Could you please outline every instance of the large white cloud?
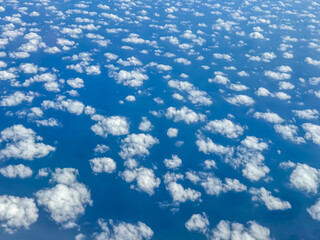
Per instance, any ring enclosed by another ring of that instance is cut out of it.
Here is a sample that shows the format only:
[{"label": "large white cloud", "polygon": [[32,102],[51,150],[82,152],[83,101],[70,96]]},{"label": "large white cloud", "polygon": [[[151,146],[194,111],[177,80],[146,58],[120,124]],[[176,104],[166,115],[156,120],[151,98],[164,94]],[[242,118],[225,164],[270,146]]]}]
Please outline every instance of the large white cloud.
[{"label": "large white cloud", "polygon": [[227,119],[224,119],[220,120],[216,120],[208,122],[204,128],[204,129],[209,131],[213,133],[220,133],[220,134],[225,136],[228,138],[237,138],[243,134],[244,128],[238,124],[236,124],[231,121]]},{"label": "large white cloud", "polygon": [[153,195],[156,187],[157,188],[158,188],[161,182],[159,178],[156,177],[152,169],[144,168],[145,167],[142,167],[131,170],[128,170],[128,169],[121,173],[122,178],[127,182],[131,182],[136,181],[136,187],[135,187],[138,191],[142,191],[148,193],[146,194]]},{"label": "large white cloud", "polygon": [[92,116],[92,120],[97,121],[97,123],[92,126],[91,125],[91,130],[97,134],[98,135],[103,137],[107,137],[108,135],[109,134],[117,136],[129,134],[129,123],[125,117],[120,116],[116,116],[106,117],[99,115],[96,114]]},{"label": "large white cloud", "polygon": [[0,143],[5,144],[4,148],[0,150],[0,159],[7,159],[12,158],[19,159],[32,160],[36,158],[41,158],[47,156],[51,151],[55,151],[55,148],[49,145],[39,142],[37,142],[42,140],[41,136],[37,136],[35,132],[31,129],[25,128],[23,125],[19,124],[18,125],[14,125],[5,129],[0,133],[1,137]]},{"label": "large white cloud", "polygon": [[22,228],[29,229],[30,225],[36,222],[38,218],[38,209],[35,204],[34,199],[31,198],[2,195],[0,198],[0,224],[3,229],[7,232],[11,234]]},{"label": "large white cloud", "polygon": [[67,168],[61,169],[57,168],[52,176],[52,182],[57,183],[54,187],[46,189],[40,190],[35,194],[37,201],[38,205],[43,206],[49,212],[51,217],[56,223],[61,224],[63,228],[72,228],[77,226],[76,222],[75,222],[80,215],[84,214],[87,205],[92,205],[92,202],[89,190],[87,188],[84,184],[77,182],[78,170],[71,168]]},{"label": "large white cloud", "polygon": [[320,171],[317,169],[309,166],[305,164],[302,164],[298,163],[293,171],[290,176],[290,182],[292,186],[299,190],[303,192],[316,194],[318,191],[319,186],[320,182]]},{"label": "large white cloud", "polygon": [[116,164],[114,160],[110,158],[106,157],[101,157],[103,158],[97,158],[91,159],[89,160],[91,168],[94,173],[101,173],[103,172],[110,173],[114,172],[116,168]]},{"label": "large white cloud", "polygon": [[0,169],[0,173],[4,176],[10,178],[18,178],[16,177],[23,179],[23,178],[27,178],[32,176],[33,172],[30,167],[24,166],[23,164],[20,164],[16,165],[9,165]]},{"label": "large white cloud", "polygon": [[200,122],[198,121],[204,121],[206,118],[206,116],[202,114],[199,114],[188,108],[184,106],[180,109],[176,109],[175,107],[171,107],[167,108],[166,115],[165,113],[166,118],[171,119],[173,119],[174,122],[178,122],[183,121],[188,124]]},{"label": "large white cloud", "polygon": [[118,154],[124,159],[131,158],[135,156],[142,157],[149,155],[149,148],[158,143],[160,141],[149,134],[144,134],[140,133],[142,134],[131,134],[121,141],[121,152]]},{"label": "large white cloud", "polygon": [[279,210],[286,210],[291,208],[291,204],[287,201],[283,201],[280,199],[273,196],[272,196],[271,192],[262,187],[259,189],[255,188],[251,188],[250,191],[250,192],[252,195],[252,200],[255,201],[259,201],[263,202],[270,211]]},{"label": "large white cloud", "polygon": [[94,239],[97,240],[141,240],[145,239],[147,240],[152,238],[154,234],[154,233],[151,228],[142,222],[139,221],[135,224],[123,222],[115,222],[111,220],[107,222],[102,219],[98,219],[98,223],[102,230],[102,232],[94,234]]}]

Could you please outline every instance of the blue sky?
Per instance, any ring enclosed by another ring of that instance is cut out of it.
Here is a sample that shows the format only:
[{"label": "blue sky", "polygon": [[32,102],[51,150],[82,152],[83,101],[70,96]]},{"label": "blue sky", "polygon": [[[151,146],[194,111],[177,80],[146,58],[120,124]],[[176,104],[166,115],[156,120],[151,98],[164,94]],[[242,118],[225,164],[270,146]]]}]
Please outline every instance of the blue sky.
[{"label": "blue sky", "polygon": [[110,1],[64,1],[42,0],[32,1],[0,0],[0,180],[0,239],[73,239],[77,240],[196,239],[254,239],[258,240],[281,239],[318,239],[320,215],[320,172],[319,153],[320,137],[319,106],[320,59],[319,19],[320,4],[316,1],[169,1],[128,0]]}]

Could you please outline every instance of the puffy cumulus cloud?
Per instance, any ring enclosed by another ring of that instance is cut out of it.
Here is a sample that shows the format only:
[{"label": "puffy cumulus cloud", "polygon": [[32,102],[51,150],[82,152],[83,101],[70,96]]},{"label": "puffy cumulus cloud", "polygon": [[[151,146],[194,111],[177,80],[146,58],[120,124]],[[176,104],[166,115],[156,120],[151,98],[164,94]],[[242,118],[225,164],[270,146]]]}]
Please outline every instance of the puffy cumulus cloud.
[{"label": "puffy cumulus cloud", "polygon": [[67,82],[67,84],[73,88],[82,88],[84,87],[84,83],[83,79],[77,77],[77,78],[72,79],[68,79]]},{"label": "puffy cumulus cloud", "polygon": [[109,134],[117,136],[129,134],[129,123],[125,117],[119,116],[103,117],[105,116],[94,114],[91,119],[98,122],[92,126],[91,125],[91,130],[96,134],[103,137],[107,137],[108,135]]},{"label": "puffy cumulus cloud", "polygon": [[185,227],[190,231],[195,231],[205,233],[208,229],[209,225],[209,221],[205,213],[201,213],[203,214],[193,214],[189,220],[185,223]]},{"label": "puffy cumulus cloud", "polygon": [[254,117],[258,119],[262,119],[267,121],[271,123],[277,123],[275,124],[282,123],[284,121],[278,114],[270,112],[263,113],[261,112],[255,112],[254,115]]},{"label": "puffy cumulus cloud", "polygon": [[265,38],[261,33],[257,32],[253,32],[249,34],[249,37],[253,39],[265,39]]},{"label": "puffy cumulus cloud", "polygon": [[0,144],[6,144],[0,151],[0,159],[7,159],[12,158],[19,159],[32,160],[36,158],[41,158],[47,156],[50,152],[55,151],[55,147],[39,142],[43,139],[41,137],[36,135],[36,134],[32,129],[26,128],[23,125],[19,124],[18,125],[14,125],[3,130],[0,134],[1,135]]},{"label": "puffy cumulus cloud", "polygon": [[145,192],[150,195],[154,195],[155,188],[158,188],[161,182],[159,178],[156,177],[152,169],[144,168],[145,167],[141,167],[131,170],[127,169],[120,174],[123,179],[127,182],[132,183],[130,182],[136,181],[136,186],[131,186],[134,188],[139,191]]},{"label": "puffy cumulus cloud", "polygon": [[172,158],[170,159],[166,159],[163,161],[165,165],[168,169],[175,169],[179,168],[182,164],[182,160],[176,155],[172,155]]},{"label": "puffy cumulus cloud", "polygon": [[206,116],[202,114],[199,114],[188,108],[184,106],[180,109],[176,109],[175,107],[171,107],[167,108],[165,115],[167,119],[171,119],[175,122],[178,122],[183,121],[188,124],[200,122],[198,121],[204,121],[206,118]]},{"label": "puffy cumulus cloud", "polygon": [[81,115],[83,112],[85,108],[84,104],[81,102],[76,100],[66,99],[65,100],[65,96],[60,96],[55,100],[57,101],[44,100],[41,105],[44,109],[48,109],[52,108],[57,110],[66,111],[66,109],[69,113],[77,115]]},{"label": "puffy cumulus cloud", "polygon": [[320,171],[317,169],[309,166],[305,164],[302,164],[298,163],[293,171],[290,176],[290,182],[292,186],[299,190],[303,192],[315,194],[318,193],[318,190],[320,182]]},{"label": "puffy cumulus cloud", "polygon": [[35,82],[39,82],[50,83],[55,82],[57,79],[57,75],[52,73],[44,73],[42,74],[33,76],[33,77],[26,80],[21,84],[23,85],[21,86],[28,87]]},{"label": "puffy cumulus cloud", "polygon": [[242,224],[237,222],[233,222],[222,220],[216,225],[216,227],[211,230],[209,227],[210,223],[205,213],[200,214],[193,214],[189,220],[185,224],[186,228],[190,231],[196,231],[201,233],[205,235],[207,239],[226,240],[236,239],[255,240],[271,240],[270,231],[269,229],[261,225],[254,221],[247,222],[247,227]]},{"label": "puffy cumulus cloud", "polygon": [[219,133],[222,135],[227,137],[228,138],[237,138],[243,134],[244,128],[238,124],[236,124],[231,121],[227,119],[223,119],[221,120],[216,120],[208,122],[204,128],[204,129],[213,133]]},{"label": "puffy cumulus cloud", "polygon": [[8,71],[3,70],[1,71],[0,72],[0,80],[4,80],[3,81],[15,79],[17,76],[16,74],[15,76],[15,74]]},{"label": "puffy cumulus cloud", "polygon": [[258,201],[262,202],[266,205],[267,209],[271,211],[278,210],[286,210],[291,208],[291,204],[287,201],[283,201],[280,199],[273,196],[272,196],[271,192],[262,187],[259,189],[255,188],[251,188],[249,191],[251,195],[252,193],[252,200],[254,201]]},{"label": "puffy cumulus cloud", "polygon": [[225,147],[225,146],[214,143],[210,138],[206,138],[203,136],[199,134],[197,136],[196,144],[198,148],[199,151],[204,153],[205,154],[209,154],[213,153],[217,155],[223,155],[233,151],[233,149],[229,147]]},{"label": "puffy cumulus cloud", "polygon": [[35,194],[37,201],[38,205],[43,206],[49,212],[51,217],[56,223],[61,224],[63,228],[72,228],[78,225],[75,222],[78,217],[84,213],[87,205],[92,205],[92,202],[89,190],[87,188],[84,184],[77,182],[78,170],[71,168],[67,168],[61,169],[57,168],[52,176],[51,182],[55,182],[56,184],[54,187],[46,189],[40,190]]},{"label": "puffy cumulus cloud", "polygon": [[142,121],[140,123],[138,129],[139,127],[139,130],[146,132],[151,131],[153,127],[152,123],[146,118],[148,117],[142,117]]},{"label": "puffy cumulus cloud", "polygon": [[20,178],[22,179],[27,178],[32,176],[33,172],[30,167],[25,166],[22,164],[18,164],[20,165],[9,165],[5,167],[0,169],[0,173],[5,177],[12,178]]},{"label": "puffy cumulus cloud", "polygon": [[169,87],[176,89],[182,92],[187,94],[187,97],[193,104],[197,105],[201,105],[208,106],[212,104],[212,100],[210,96],[209,96],[207,92],[203,91],[200,90],[191,83],[186,81],[170,80],[168,83]]},{"label": "puffy cumulus cloud", "polygon": [[266,76],[273,79],[278,80],[287,80],[291,78],[291,74],[281,72],[265,71],[264,74]]},{"label": "puffy cumulus cloud", "polygon": [[319,221],[320,221],[320,197],[316,202],[315,204],[308,208],[307,207],[307,211],[314,220]]},{"label": "puffy cumulus cloud", "polygon": [[215,59],[222,59],[228,61],[232,61],[232,57],[229,55],[228,54],[214,53],[213,56]]},{"label": "puffy cumulus cloud", "polygon": [[226,77],[224,73],[219,71],[216,71],[215,73],[215,77],[213,79],[211,78],[208,79],[208,82],[211,83],[213,82],[216,83],[225,85],[231,81]]},{"label": "puffy cumulus cloud", "polygon": [[267,144],[259,139],[253,136],[248,136],[243,140],[241,141],[241,145],[237,146],[233,151],[227,151],[224,157],[224,161],[232,166],[236,169],[242,169],[242,173],[244,177],[248,178],[252,182],[258,181],[262,178],[265,178],[270,171],[270,170],[264,163],[265,158],[262,154],[262,151],[268,148]]},{"label": "puffy cumulus cloud", "polygon": [[29,91],[28,93],[24,93],[20,91],[17,91],[12,94],[7,96],[5,96],[3,97],[0,102],[0,106],[7,107],[17,106],[23,102],[26,102],[31,103],[33,100],[35,96],[37,96],[38,95],[33,92]]},{"label": "puffy cumulus cloud", "polygon": [[225,240],[237,238],[238,239],[240,239],[271,240],[270,231],[269,229],[261,225],[254,221],[250,221],[247,223],[249,227],[245,227],[243,224],[235,222],[234,223],[228,222],[230,221],[221,220],[218,224],[215,229],[212,230],[212,239],[221,239]]},{"label": "puffy cumulus cloud", "polygon": [[259,87],[257,91],[254,93],[258,96],[262,96],[266,97],[269,96],[274,97],[274,94],[269,91],[268,89],[261,87]]},{"label": "puffy cumulus cloud", "polygon": [[250,106],[254,104],[255,102],[252,98],[246,95],[236,95],[232,97],[229,97],[225,98],[226,101],[231,104],[238,106],[242,105],[245,106]]},{"label": "puffy cumulus cloud", "polygon": [[303,119],[310,120],[318,119],[319,117],[319,112],[315,109],[306,109],[302,110],[292,110],[292,111],[295,115],[296,116],[299,118]]},{"label": "puffy cumulus cloud", "polygon": [[106,157],[101,157],[103,158],[97,158],[91,159],[89,160],[91,168],[94,173],[103,173],[101,172],[111,173],[115,171],[116,169],[116,164],[114,160],[110,158]]},{"label": "puffy cumulus cloud", "polygon": [[127,159],[136,156],[142,157],[147,156],[150,154],[148,149],[152,147],[154,145],[159,143],[158,139],[153,137],[149,134],[145,134],[141,133],[142,134],[131,134],[121,141],[121,151],[119,154],[123,159]]},{"label": "puffy cumulus cloud", "polygon": [[178,133],[178,129],[174,128],[169,128],[167,131],[167,136],[171,138],[177,137]]},{"label": "puffy cumulus cloud", "polygon": [[172,198],[175,203],[178,204],[188,201],[192,201],[192,202],[201,200],[201,193],[193,189],[189,188],[185,188],[180,184],[174,181],[173,182],[169,182],[166,187]]},{"label": "puffy cumulus cloud", "polygon": [[305,62],[311,65],[318,67],[320,67],[320,61],[312,59],[313,58],[307,57],[305,58]]},{"label": "puffy cumulus cloud", "polygon": [[206,194],[219,196],[221,193],[225,193],[231,191],[238,192],[242,192],[247,190],[247,187],[241,183],[236,179],[227,178],[223,181],[217,177],[210,173],[190,171],[186,173],[186,178],[188,179],[195,184],[200,184],[204,189],[206,193]]},{"label": "puffy cumulus cloud", "polygon": [[97,240],[142,240],[146,239],[147,240],[152,238],[154,234],[154,233],[151,228],[142,222],[139,221],[135,224],[123,222],[119,222],[115,223],[114,221],[110,220],[107,222],[102,219],[98,219],[98,223],[102,230],[102,232],[94,234],[94,239]]},{"label": "puffy cumulus cloud", "polygon": [[139,87],[143,85],[143,81],[148,80],[148,76],[137,70],[128,71],[124,70],[120,70],[118,73],[114,72],[110,73],[110,76],[115,78],[118,84],[122,84],[125,86],[135,87]]},{"label": "puffy cumulus cloud", "polygon": [[291,124],[285,125],[276,124],[274,127],[274,128],[277,134],[278,133],[282,135],[282,136],[285,140],[289,140],[293,142],[298,144],[305,143],[305,141],[303,137],[299,137],[298,134],[298,127],[296,126]]},{"label": "puffy cumulus cloud", "polygon": [[38,209],[35,204],[34,199],[30,198],[23,197],[23,198],[14,196],[2,195],[0,198],[0,222],[1,226],[7,233],[12,234],[21,228],[25,229],[29,229],[30,225],[36,222],[38,218]]},{"label": "puffy cumulus cloud", "polygon": [[313,124],[309,123],[305,123],[301,125],[306,132],[305,137],[307,140],[311,140],[316,144],[320,145],[320,126],[318,125]]}]

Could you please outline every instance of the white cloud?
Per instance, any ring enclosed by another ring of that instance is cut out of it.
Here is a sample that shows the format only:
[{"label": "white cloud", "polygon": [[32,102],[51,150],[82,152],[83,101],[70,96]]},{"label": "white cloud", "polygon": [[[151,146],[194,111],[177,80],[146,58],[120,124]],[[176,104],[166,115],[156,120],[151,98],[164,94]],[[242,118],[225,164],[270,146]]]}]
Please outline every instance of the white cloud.
[{"label": "white cloud", "polygon": [[231,104],[239,106],[239,105],[250,106],[254,104],[255,102],[252,98],[246,95],[236,95],[232,97],[229,97],[225,98],[226,101]]},{"label": "white cloud", "polygon": [[263,119],[269,122],[274,123],[282,123],[284,121],[278,114],[270,112],[263,113],[261,112],[255,112],[254,115],[255,118],[259,119]]},{"label": "white cloud", "polygon": [[255,201],[259,201],[263,202],[270,211],[279,210],[286,210],[291,208],[291,204],[287,201],[283,201],[280,199],[273,196],[272,196],[271,192],[262,187],[259,189],[255,188],[251,188],[249,192],[252,194],[252,200]]},{"label": "white cloud", "polygon": [[287,80],[291,78],[291,74],[281,72],[265,71],[264,74],[266,76],[276,80]]},{"label": "white cloud", "polygon": [[142,222],[139,221],[135,224],[128,223],[124,222],[120,222],[114,223],[114,221],[110,220],[107,222],[99,218],[98,223],[102,230],[102,232],[94,234],[94,239],[97,240],[109,240],[107,239],[114,240],[141,240],[145,239],[148,240],[152,238],[154,234],[152,230],[152,229]]},{"label": "white cloud", "polygon": [[167,184],[166,188],[169,192],[174,202],[178,203],[177,204],[185,202],[189,200],[193,202],[199,200],[200,200],[201,194],[201,193],[197,191],[190,188],[185,189],[182,185],[175,182],[171,182]]},{"label": "white cloud", "polygon": [[103,158],[97,158],[91,159],[89,160],[91,168],[94,173],[103,173],[101,172],[111,173],[115,171],[116,169],[116,164],[114,160],[110,158],[106,157],[101,157]]},{"label": "white cloud", "polygon": [[35,132],[31,129],[26,128],[22,125],[14,125],[5,129],[0,133],[1,137],[0,143],[6,143],[5,147],[0,150],[0,159],[7,159],[12,158],[19,159],[32,160],[36,158],[41,158],[47,156],[51,151],[55,151],[55,148],[49,145],[43,143],[37,142],[42,140],[41,136],[37,136]]},{"label": "white cloud", "polygon": [[143,81],[148,80],[148,76],[147,75],[140,72],[140,71],[135,70],[131,71],[121,70],[117,73],[113,73],[113,75],[116,79],[117,83],[122,84],[126,86],[134,87],[138,87],[142,86],[143,82]]},{"label": "white cloud", "polygon": [[67,82],[67,84],[73,88],[82,88],[84,87],[84,83],[83,79],[77,77],[77,78],[72,79],[68,79]]},{"label": "white cloud", "polygon": [[22,179],[27,178],[32,176],[33,172],[30,167],[24,166],[23,164],[20,164],[16,165],[9,165],[0,169],[0,173],[5,177],[12,178],[20,178]]},{"label": "white cloud", "polygon": [[286,125],[275,124],[277,125],[274,125],[275,132],[281,134],[282,136],[285,140],[289,140],[293,142],[298,144],[305,143],[305,142],[304,138],[297,136],[298,134],[298,127],[294,125],[290,124]]},{"label": "white cloud", "polygon": [[196,145],[198,146],[198,150],[203,153],[206,154],[215,153],[213,154],[221,155],[229,153],[233,151],[233,149],[225,146],[214,143],[210,138],[206,138],[200,135],[197,135]]},{"label": "white cloud", "polygon": [[317,169],[309,166],[305,164],[302,164],[298,163],[293,171],[290,176],[290,182],[292,186],[299,190],[307,193],[311,193],[316,194],[318,191],[319,186],[320,182],[320,171]]},{"label": "white cloud", "polygon": [[146,118],[148,117],[142,117],[142,120],[139,125],[139,130],[146,132],[151,131],[153,127],[152,123]]},{"label": "white cloud", "polygon": [[205,213],[201,213],[203,214],[193,214],[189,220],[185,223],[185,227],[190,231],[196,231],[204,233],[206,232],[208,227],[209,227],[209,221]]},{"label": "white cloud", "polygon": [[307,140],[311,140],[316,144],[320,145],[320,126],[318,125],[313,124],[309,123],[305,123],[301,125],[306,132],[305,137]]},{"label": "white cloud", "polygon": [[159,143],[158,139],[153,137],[149,134],[144,134],[140,133],[142,134],[131,134],[121,141],[121,151],[119,154],[123,159],[127,159],[136,156],[142,157],[147,156],[149,155],[149,151],[148,149],[152,147],[154,145]]},{"label": "white cloud", "polygon": [[34,199],[24,197],[24,198],[6,195],[2,195],[0,198],[0,222],[1,226],[7,233],[12,234],[18,230],[22,228],[29,229],[30,225],[36,222],[38,218],[38,210],[34,201]]},{"label": "white cloud", "polygon": [[121,116],[117,116],[105,117],[97,114],[92,116],[92,120],[94,120],[98,122],[92,126],[91,125],[91,130],[96,134],[103,137],[107,137],[108,135],[109,134],[117,136],[129,134],[129,124],[126,118]]},{"label": "white cloud", "polygon": [[245,227],[243,224],[237,223],[230,223],[229,221],[221,220],[216,227],[212,232],[212,239],[233,239],[233,236],[238,237],[238,239],[263,240],[271,240],[270,231],[269,229],[263,226],[262,226],[254,221],[249,221],[248,223],[249,227]]},{"label": "white cloud", "polygon": [[303,110],[292,110],[292,111],[295,115],[296,116],[302,119],[312,120],[314,119],[318,119],[319,117],[319,112],[315,109],[307,109]]},{"label": "white cloud", "polygon": [[16,91],[11,95],[6,96],[2,98],[0,102],[0,106],[7,107],[17,106],[18,105],[25,101],[26,102],[31,103],[36,95],[35,93],[30,91],[27,93],[26,94],[20,91]]},{"label": "white cloud", "polygon": [[56,223],[61,224],[63,228],[72,228],[78,226],[75,222],[77,218],[85,212],[86,205],[92,205],[92,202],[89,190],[88,190],[84,184],[77,182],[77,178],[78,172],[76,169],[68,168],[61,169],[57,168],[52,176],[52,181],[57,183],[54,187],[47,189],[40,190],[34,195],[36,196],[38,205],[43,206],[49,212],[51,217]]},{"label": "white cloud", "polygon": [[182,160],[176,155],[172,155],[172,159],[166,159],[163,161],[165,165],[168,169],[176,169],[180,167],[182,163]]},{"label": "white cloud", "polygon": [[171,138],[177,137],[178,135],[178,129],[174,128],[169,128],[167,131],[167,136]]},{"label": "white cloud", "polygon": [[157,188],[158,188],[161,182],[159,178],[156,177],[152,169],[144,168],[145,167],[142,167],[131,170],[128,170],[128,169],[121,173],[122,178],[127,182],[131,182],[136,181],[136,187],[135,187],[138,191],[142,191],[148,193],[146,194],[153,195],[156,187]]},{"label": "white cloud", "polygon": [[307,211],[314,220],[319,221],[320,221],[320,199],[318,199],[314,205],[313,205],[309,208],[307,208]]},{"label": "white cloud", "polygon": [[225,136],[228,138],[237,138],[243,134],[244,128],[238,124],[236,124],[231,121],[227,119],[223,119],[221,120],[216,120],[208,122],[204,128],[204,129],[213,133],[220,133],[220,134]]},{"label": "white cloud", "polygon": [[176,107],[171,107],[167,108],[165,115],[167,119],[173,119],[174,122],[178,122],[183,121],[188,124],[200,122],[198,121],[204,121],[206,117],[206,116],[202,114],[198,114],[192,110],[184,106],[180,110],[175,108]]}]

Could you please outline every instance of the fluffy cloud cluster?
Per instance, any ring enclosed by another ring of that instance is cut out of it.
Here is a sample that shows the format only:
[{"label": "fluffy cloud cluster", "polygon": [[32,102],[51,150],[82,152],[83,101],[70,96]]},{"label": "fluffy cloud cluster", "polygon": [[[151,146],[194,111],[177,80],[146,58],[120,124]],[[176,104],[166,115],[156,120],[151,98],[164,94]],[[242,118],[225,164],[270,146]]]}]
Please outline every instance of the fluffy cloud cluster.
[{"label": "fluffy cloud cluster", "polygon": [[33,173],[33,172],[30,167],[24,166],[23,164],[19,164],[17,165],[9,165],[5,167],[0,169],[0,173],[4,176],[10,178],[22,178],[20,179],[31,177]]},{"label": "fluffy cloud cluster", "polygon": [[78,170],[71,168],[67,168],[61,169],[57,168],[53,174],[51,181],[57,183],[54,187],[38,191],[35,195],[36,196],[38,205],[43,206],[49,212],[51,217],[56,223],[61,224],[63,228],[72,228],[78,225],[75,222],[78,217],[84,213],[87,205],[92,205],[92,202],[89,190],[87,188],[84,184],[77,182]]},{"label": "fluffy cloud cluster", "polygon": [[204,128],[204,129],[213,133],[220,133],[220,134],[225,136],[228,138],[237,138],[243,134],[243,130],[245,130],[240,125],[236,124],[231,121],[227,119],[224,119],[220,120],[216,120],[208,122]]},{"label": "fluffy cloud cluster", "polygon": [[234,239],[271,240],[270,231],[269,229],[261,225],[254,221],[250,221],[247,223],[249,227],[245,227],[243,224],[235,222],[233,223],[229,221],[222,220],[218,223],[216,227],[211,230],[209,227],[209,222],[208,218],[205,213],[200,214],[193,214],[189,220],[185,224],[186,228],[190,231],[195,231],[201,233],[205,235],[207,239],[228,240]]},{"label": "fluffy cloud cluster", "polygon": [[55,148],[49,145],[39,142],[37,142],[42,140],[41,136],[37,136],[35,132],[31,129],[26,128],[22,124],[14,125],[3,130],[0,134],[1,138],[0,140],[0,144],[6,144],[0,151],[0,159],[7,159],[12,158],[19,159],[32,160],[36,158],[41,158],[47,156],[51,151],[55,151]]},{"label": "fluffy cloud cluster", "polygon": [[199,114],[188,108],[184,106],[180,109],[176,109],[175,107],[171,107],[167,108],[165,115],[167,119],[173,119],[174,122],[178,122],[183,121],[188,124],[200,122],[198,121],[204,121],[206,117],[205,115],[201,114]]},{"label": "fluffy cloud cluster", "polygon": [[272,196],[271,192],[262,187],[259,189],[255,188],[251,188],[249,192],[253,195],[252,198],[253,201],[259,201],[263,202],[270,211],[279,210],[286,210],[291,208],[291,204],[287,201],[283,201],[280,199],[273,196]]},{"label": "fluffy cloud cluster", "polygon": [[317,169],[309,166],[305,164],[302,164],[298,163],[293,171],[290,176],[290,182],[292,186],[299,190],[303,192],[316,194],[318,191],[319,186],[320,182],[320,170]]},{"label": "fluffy cloud cluster", "polygon": [[135,87],[139,87],[143,85],[143,81],[148,80],[148,76],[147,75],[140,72],[140,71],[135,70],[131,71],[121,70],[117,73],[112,73],[111,76],[112,76],[116,79],[117,83],[122,84],[126,86]]},{"label": "fluffy cloud cluster", "polygon": [[91,159],[89,160],[91,168],[94,173],[101,173],[103,172],[110,173],[114,172],[116,168],[116,164],[114,160],[110,158],[106,157],[101,157],[103,158],[97,158]]},{"label": "fluffy cloud cluster", "polygon": [[149,148],[158,143],[160,143],[158,139],[153,137],[149,134],[144,134],[140,133],[142,134],[131,134],[121,141],[121,152],[118,154],[124,159],[131,158],[135,156],[142,157],[149,155]]},{"label": "fluffy cloud cluster", "polygon": [[117,136],[129,134],[129,124],[126,118],[121,116],[116,116],[106,117],[99,115],[96,114],[92,116],[92,120],[97,121],[97,123],[92,126],[91,125],[91,130],[96,134],[103,137],[107,137],[108,135],[109,134]]},{"label": "fluffy cloud cluster", "polygon": [[159,178],[156,177],[152,169],[144,168],[145,167],[142,167],[131,170],[128,169],[121,173],[122,178],[127,182],[132,183],[130,182],[136,181],[136,187],[135,187],[138,191],[142,191],[148,193],[146,194],[153,195],[156,187],[157,188],[158,188],[161,182]]},{"label": "fluffy cloud cluster", "polygon": [[38,209],[35,204],[34,199],[30,198],[24,198],[6,195],[2,195],[0,198],[0,223],[2,228],[7,232],[11,234],[22,228],[29,229],[30,225],[36,222],[38,218]]},{"label": "fluffy cloud cluster", "polygon": [[135,224],[128,223],[124,222],[119,222],[115,223],[114,221],[110,220],[107,222],[102,219],[98,219],[98,223],[102,230],[102,232],[94,234],[94,239],[97,240],[141,240],[145,239],[147,240],[152,238],[154,233],[153,233],[152,229],[145,224],[141,222],[140,221]]}]

